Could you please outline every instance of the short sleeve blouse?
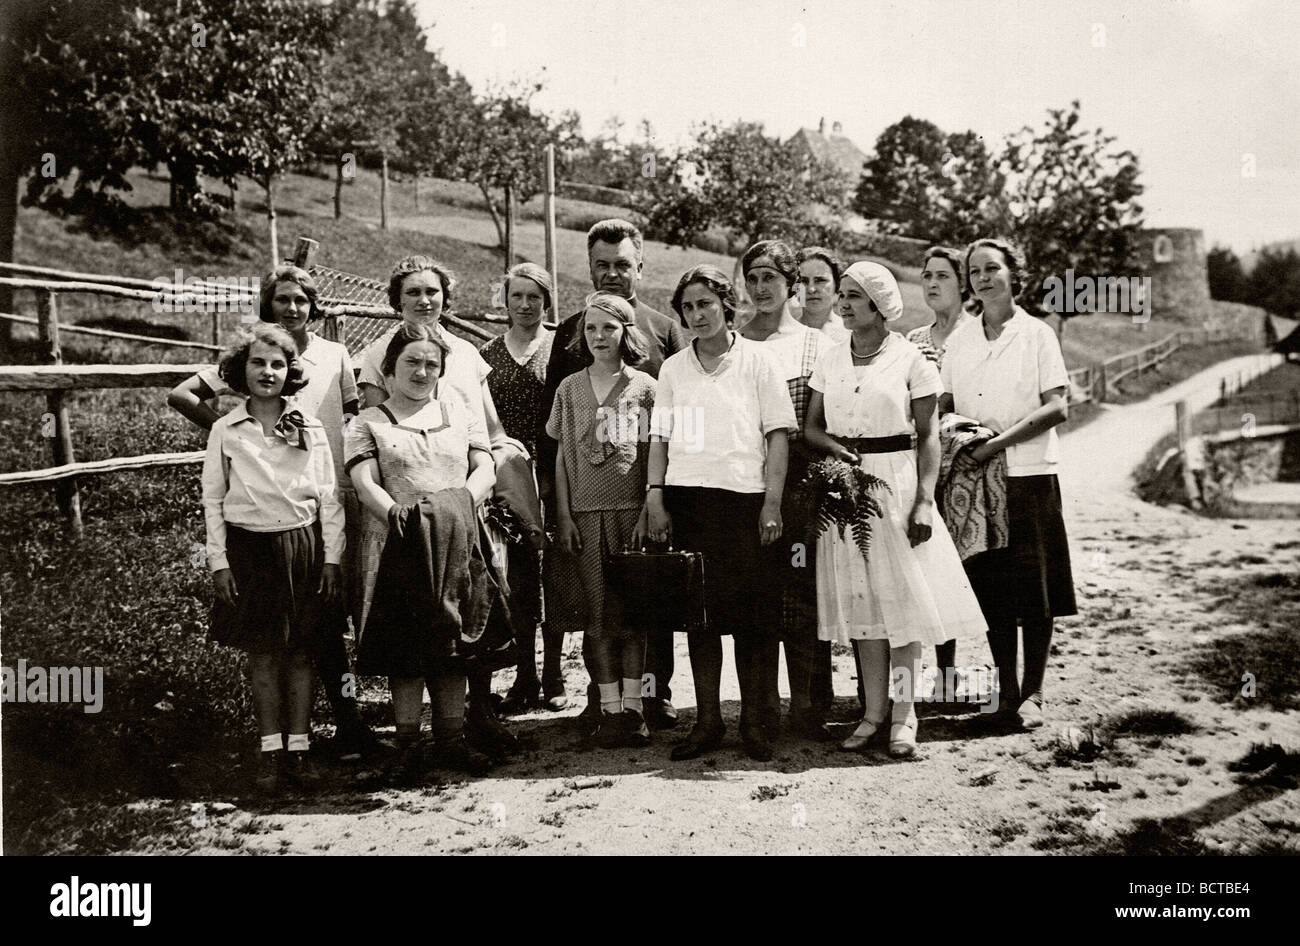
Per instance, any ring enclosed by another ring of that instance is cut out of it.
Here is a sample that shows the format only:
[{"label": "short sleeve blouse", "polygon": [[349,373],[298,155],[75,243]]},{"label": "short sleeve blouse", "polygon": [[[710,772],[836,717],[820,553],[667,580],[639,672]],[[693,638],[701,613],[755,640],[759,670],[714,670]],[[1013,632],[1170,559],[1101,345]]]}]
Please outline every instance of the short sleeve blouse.
[{"label": "short sleeve blouse", "polygon": [[890,333],[881,352],[872,364],[864,366],[853,365],[851,342],[847,341],[828,350],[818,362],[809,383],[811,388],[823,394],[824,413],[827,432],[836,436],[859,438],[915,434],[912,400],[943,393],[939,372],[918,348],[897,333]]},{"label": "short sleeve blouse", "polygon": [[[949,336],[941,371],[945,387],[952,393],[955,411],[1001,433],[1040,407],[1043,392],[1068,386],[1068,375],[1057,337],[1049,326],[1017,306],[997,339],[987,339],[983,317],[969,319]],[[1054,474],[1058,463],[1059,445],[1057,430],[1053,427],[1032,438],[1006,448],[1009,477]]]},{"label": "short sleeve blouse", "polygon": [[347,470],[368,459],[377,460],[382,488],[399,504],[413,503],[438,490],[464,486],[468,475],[468,456],[470,447],[489,450],[486,438],[481,432],[473,435],[465,411],[456,399],[433,400],[417,414],[398,422],[385,405],[368,408],[360,412],[349,427],[345,447]]},{"label": "short sleeve blouse", "polygon": [[639,508],[644,500],[648,451],[648,431],[656,394],[656,382],[651,376],[635,369],[627,367],[604,400],[598,404],[586,370],[569,376],[560,383],[546,428],[547,435],[558,441],[564,458],[569,487],[569,506],[573,512]]}]

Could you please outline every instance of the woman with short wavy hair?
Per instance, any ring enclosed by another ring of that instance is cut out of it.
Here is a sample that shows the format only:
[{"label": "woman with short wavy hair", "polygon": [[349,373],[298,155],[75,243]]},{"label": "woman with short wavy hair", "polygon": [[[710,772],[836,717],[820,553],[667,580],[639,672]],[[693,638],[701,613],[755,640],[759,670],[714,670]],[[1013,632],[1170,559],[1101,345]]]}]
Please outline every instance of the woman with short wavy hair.
[{"label": "woman with short wavy hair", "polygon": [[720,699],[723,635],[733,635],[741,698],[740,733],[748,756],[762,762],[771,759],[779,704],[776,685],[777,639],[780,623],[780,597],[766,551],[782,537],[781,499],[785,484],[788,432],[796,422],[785,381],[761,345],[743,338],[731,328],[736,303],[729,280],[717,269],[697,267],[682,277],[674,294],[674,309],[696,335],[689,348],[668,358],[661,367],[652,418],[646,504],[650,537],[704,555],[707,625],[688,628],[688,643],[697,702],[697,720],[688,738],[672,749],[673,760],[693,759],[720,746],[725,732]]}]

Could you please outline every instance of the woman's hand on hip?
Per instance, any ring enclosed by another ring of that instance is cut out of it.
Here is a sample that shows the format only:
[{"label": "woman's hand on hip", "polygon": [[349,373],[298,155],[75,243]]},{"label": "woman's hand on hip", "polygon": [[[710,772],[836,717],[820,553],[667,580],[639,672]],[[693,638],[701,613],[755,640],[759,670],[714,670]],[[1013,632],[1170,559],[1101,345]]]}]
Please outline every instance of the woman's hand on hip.
[{"label": "woman's hand on hip", "polygon": [[932,534],[933,502],[928,500],[918,500],[914,505],[909,516],[908,525],[908,537],[912,548],[929,540]]},{"label": "woman's hand on hip", "polygon": [[769,499],[764,502],[759,518],[760,534],[760,542],[762,546],[769,546],[779,539],[782,533],[783,525],[781,515],[780,503]]}]

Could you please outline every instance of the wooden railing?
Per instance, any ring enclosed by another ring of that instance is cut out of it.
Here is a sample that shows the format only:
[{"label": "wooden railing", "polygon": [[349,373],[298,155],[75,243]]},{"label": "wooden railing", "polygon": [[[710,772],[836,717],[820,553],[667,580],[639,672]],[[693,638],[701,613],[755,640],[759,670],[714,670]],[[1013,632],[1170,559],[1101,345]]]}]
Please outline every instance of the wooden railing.
[{"label": "wooden railing", "polygon": [[1158,365],[1184,346],[1208,344],[1233,338],[1232,332],[1209,329],[1182,329],[1144,347],[1105,360],[1097,364],[1076,368],[1068,372],[1071,386],[1071,400],[1077,403],[1091,401],[1099,403],[1115,393],[1114,386],[1123,379],[1146,371]]},{"label": "wooden railing", "polygon": [[[156,387],[172,387],[208,366],[203,364],[69,365],[57,364],[41,366],[0,366],[0,391],[42,391],[46,393],[47,407],[54,423],[50,435],[55,466],[42,469],[0,474],[0,486],[53,484],[60,508],[75,536],[82,533],[80,497],[76,481],[77,476],[202,462],[203,452],[155,454],[77,463],[64,397],[69,390]],[[51,348],[58,353],[57,321],[45,323],[52,327]]]},{"label": "wooden railing", "polygon": [[[247,285],[200,281],[183,285],[113,275],[87,274],[22,264],[0,263],[0,285],[35,292],[37,317],[0,312],[0,320],[36,326],[47,365],[0,366],[0,391],[45,392],[50,427],[45,431],[51,444],[53,466],[0,474],[0,486],[53,484],[59,507],[75,536],[83,532],[78,476],[201,463],[204,452],[160,453],[83,462],[77,462],[65,397],[68,391],[122,388],[173,387],[210,365],[196,364],[64,365],[60,337],[63,331],[146,344],[196,349],[215,353],[221,351],[220,315],[225,312],[243,312],[242,321],[256,321],[258,299],[247,297]],[[59,324],[58,293],[87,294],[167,305],[167,311],[200,311],[211,314],[212,342],[171,339],[76,325]],[[384,288],[378,283],[348,274],[337,274],[365,284],[369,299],[342,299],[336,304],[322,304],[324,337],[340,340],[346,318],[397,320],[389,304],[378,302],[374,291]],[[504,317],[493,314],[442,317],[461,334],[484,340],[496,335],[473,322],[504,322]],[[317,243],[300,237],[293,262],[309,270]]]}]

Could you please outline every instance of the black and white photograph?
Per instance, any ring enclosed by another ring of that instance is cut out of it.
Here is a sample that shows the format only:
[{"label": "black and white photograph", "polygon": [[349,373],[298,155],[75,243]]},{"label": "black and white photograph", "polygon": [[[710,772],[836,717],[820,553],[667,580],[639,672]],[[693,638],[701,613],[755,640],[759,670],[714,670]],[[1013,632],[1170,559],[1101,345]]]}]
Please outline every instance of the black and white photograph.
[{"label": "black and white photograph", "polygon": [[[1286,0],[805,0],[9,0],[0,12],[0,773],[4,855],[692,855],[1043,856],[1102,867],[1091,858],[1297,855],[1300,842],[1300,8]],[[1203,919],[1223,931],[1251,916],[1250,891],[1230,861],[1194,879],[1108,865],[1095,917]],[[35,913],[149,921],[147,901],[68,870]]]}]

